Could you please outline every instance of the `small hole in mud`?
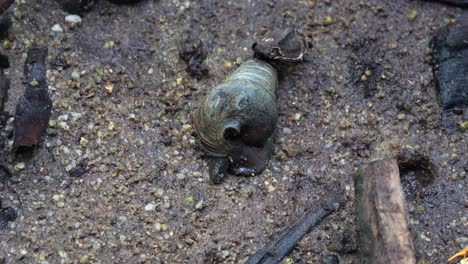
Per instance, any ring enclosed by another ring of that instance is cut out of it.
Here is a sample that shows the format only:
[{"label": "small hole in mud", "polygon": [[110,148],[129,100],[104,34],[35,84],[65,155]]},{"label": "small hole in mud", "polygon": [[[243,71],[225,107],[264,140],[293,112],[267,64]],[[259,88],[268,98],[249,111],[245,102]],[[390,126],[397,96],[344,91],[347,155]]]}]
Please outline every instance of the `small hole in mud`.
[{"label": "small hole in mud", "polygon": [[404,193],[406,197],[418,197],[422,198],[425,196],[426,192],[425,188],[432,184],[436,175],[436,169],[433,163],[426,157],[415,157],[417,158],[410,159],[400,158],[398,163],[399,167],[402,188]]}]

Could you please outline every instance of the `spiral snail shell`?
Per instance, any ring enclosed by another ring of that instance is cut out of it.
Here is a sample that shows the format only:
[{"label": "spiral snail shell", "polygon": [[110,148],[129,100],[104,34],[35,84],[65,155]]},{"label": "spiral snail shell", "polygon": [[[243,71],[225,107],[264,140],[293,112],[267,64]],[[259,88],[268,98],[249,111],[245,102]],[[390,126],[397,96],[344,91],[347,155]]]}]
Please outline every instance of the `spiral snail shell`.
[{"label": "spiral snail shell", "polygon": [[233,170],[237,174],[257,174],[263,171],[267,156],[263,153],[272,136],[277,123],[278,115],[276,103],[276,91],[278,82],[276,69],[267,63],[259,60],[249,60],[244,63],[229,77],[221,84],[215,87],[205,98],[195,114],[194,119],[194,125],[198,135],[200,146],[210,156],[220,158],[230,158],[231,166],[236,164],[238,168]]}]

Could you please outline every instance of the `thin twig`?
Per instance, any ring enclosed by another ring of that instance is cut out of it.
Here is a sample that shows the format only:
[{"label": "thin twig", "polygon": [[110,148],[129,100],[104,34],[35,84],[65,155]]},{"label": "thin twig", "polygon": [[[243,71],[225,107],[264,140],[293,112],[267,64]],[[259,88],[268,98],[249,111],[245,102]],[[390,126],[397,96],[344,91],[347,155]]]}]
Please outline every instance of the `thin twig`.
[{"label": "thin twig", "polygon": [[340,202],[339,195],[333,194],[326,197],[319,208],[313,208],[303,216],[276,239],[266,245],[265,248],[259,251],[253,255],[247,260],[246,264],[267,264],[280,263],[283,258],[289,255],[299,241],[316,226],[329,215],[339,208]]}]

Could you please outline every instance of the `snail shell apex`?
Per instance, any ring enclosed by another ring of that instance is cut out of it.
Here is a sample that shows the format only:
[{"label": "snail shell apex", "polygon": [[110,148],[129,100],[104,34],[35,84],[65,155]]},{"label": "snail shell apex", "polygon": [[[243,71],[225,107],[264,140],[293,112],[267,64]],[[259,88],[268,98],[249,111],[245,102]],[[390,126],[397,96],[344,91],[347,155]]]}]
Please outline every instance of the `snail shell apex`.
[{"label": "snail shell apex", "polygon": [[195,114],[194,119],[194,125],[198,135],[200,146],[212,157],[228,157],[233,149],[243,145],[261,147],[271,136],[276,125],[278,116],[276,104],[277,72],[272,66],[265,62],[257,60],[249,60],[244,63],[224,82],[213,89],[205,98]]}]

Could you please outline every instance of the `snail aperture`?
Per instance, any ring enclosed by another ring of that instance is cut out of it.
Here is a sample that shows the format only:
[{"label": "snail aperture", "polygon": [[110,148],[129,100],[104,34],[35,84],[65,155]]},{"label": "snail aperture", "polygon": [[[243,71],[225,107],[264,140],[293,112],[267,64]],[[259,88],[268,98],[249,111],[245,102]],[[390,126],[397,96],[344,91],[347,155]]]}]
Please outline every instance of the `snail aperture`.
[{"label": "snail aperture", "polygon": [[231,161],[244,161],[234,165],[252,167],[256,169],[234,169],[241,174],[259,174],[263,169],[268,155],[254,155],[262,158],[256,158],[254,162],[246,162],[251,154],[242,157],[243,153],[261,153],[266,147],[272,136],[277,123],[278,115],[276,103],[276,91],[278,83],[276,70],[268,63],[258,60],[249,60],[244,63],[229,77],[221,84],[215,87],[204,99],[194,118],[194,125],[198,135],[200,145],[207,154],[213,157],[229,157]]}]

